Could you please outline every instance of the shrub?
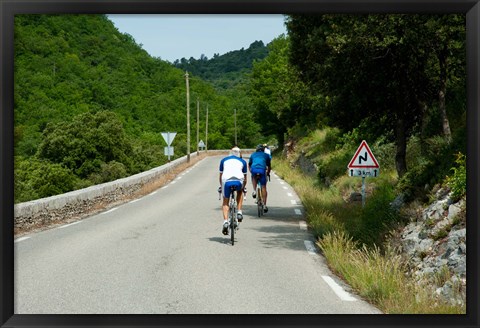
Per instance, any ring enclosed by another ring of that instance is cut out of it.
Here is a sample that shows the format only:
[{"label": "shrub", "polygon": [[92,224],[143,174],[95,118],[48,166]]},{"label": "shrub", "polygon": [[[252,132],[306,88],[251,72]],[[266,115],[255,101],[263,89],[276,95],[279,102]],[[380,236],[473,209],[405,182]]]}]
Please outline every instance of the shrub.
[{"label": "shrub", "polygon": [[450,171],[453,171],[453,175],[446,178],[446,182],[452,193],[452,198],[455,202],[466,194],[466,156],[461,153],[457,153],[455,162],[457,165],[457,167],[452,167]]},{"label": "shrub", "polygon": [[78,179],[71,170],[59,164],[55,164],[48,161],[40,160],[33,157],[26,159],[20,157],[16,157],[14,171],[14,202],[18,203],[51,196],[67,192],[75,189]]}]

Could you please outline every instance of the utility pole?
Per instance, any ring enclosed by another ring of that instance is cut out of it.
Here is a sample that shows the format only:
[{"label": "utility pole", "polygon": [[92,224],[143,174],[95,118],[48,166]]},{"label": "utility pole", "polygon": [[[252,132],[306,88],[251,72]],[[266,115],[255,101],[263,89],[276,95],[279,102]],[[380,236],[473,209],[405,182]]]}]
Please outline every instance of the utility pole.
[{"label": "utility pole", "polygon": [[197,147],[197,157],[199,154],[199,101],[197,97],[197,141],[196,139]]},{"label": "utility pole", "polygon": [[187,163],[191,162],[190,161],[190,104],[189,85],[189,76],[187,70],[185,75],[186,79],[186,87],[187,107]]},{"label": "utility pole", "polygon": [[206,138],[205,145],[205,150],[207,153],[208,149],[208,105],[207,103],[206,112],[206,130],[205,135],[206,133],[205,140]]},{"label": "utility pole", "polygon": [[235,145],[239,145],[237,143],[237,131],[236,116],[236,108],[234,108],[234,118],[235,134]]}]

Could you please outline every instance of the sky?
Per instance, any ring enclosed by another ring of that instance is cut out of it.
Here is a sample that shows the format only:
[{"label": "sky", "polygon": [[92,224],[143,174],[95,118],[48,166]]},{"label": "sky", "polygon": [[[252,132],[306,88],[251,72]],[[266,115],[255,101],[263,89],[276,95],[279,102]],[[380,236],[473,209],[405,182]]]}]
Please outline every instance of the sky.
[{"label": "sky", "polygon": [[228,52],[247,48],[255,41],[263,41],[265,45],[281,34],[287,34],[283,15],[273,14],[224,15],[204,14],[179,15],[165,14],[161,15],[149,14],[141,15],[126,14],[122,15],[107,15],[121,33],[127,33],[133,37],[137,43],[152,56],[166,60],[173,63],[177,59],[193,57],[198,60],[202,54],[211,59],[216,53],[222,55]]}]

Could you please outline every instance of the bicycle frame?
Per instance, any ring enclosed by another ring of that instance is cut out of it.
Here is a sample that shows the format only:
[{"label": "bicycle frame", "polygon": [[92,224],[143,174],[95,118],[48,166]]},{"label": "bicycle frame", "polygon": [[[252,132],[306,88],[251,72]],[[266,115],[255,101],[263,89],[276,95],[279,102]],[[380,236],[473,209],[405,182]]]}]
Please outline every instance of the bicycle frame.
[{"label": "bicycle frame", "polygon": [[235,232],[238,228],[238,224],[237,215],[238,211],[237,204],[236,196],[237,198],[237,191],[235,187],[231,185],[230,190],[231,190],[229,202],[229,209],[228,213],[229,221],[229,228],[231,239],[232,247],[234,244],[234,236]]},{"label": "bicycle frame", "polygon": [[257,184],[257,203],[258,217],[261,217],[264,213],[264,208],[262,192],[262,185],[260,181],[260,174],[256,174],[255,177]]}]

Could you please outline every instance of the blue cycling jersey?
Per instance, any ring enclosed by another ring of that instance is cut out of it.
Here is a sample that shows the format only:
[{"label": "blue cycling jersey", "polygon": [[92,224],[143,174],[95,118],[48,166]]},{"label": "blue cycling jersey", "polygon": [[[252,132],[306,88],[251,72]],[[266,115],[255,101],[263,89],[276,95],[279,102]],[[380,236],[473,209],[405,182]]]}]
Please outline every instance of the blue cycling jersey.
[{"label": "blue cycling jersey", "polygon": [[271,165],[271,161],[269,155],[263,152],[261,152],[257,151],[250,155],[249,164],[250,167],[255,169],[259,169],[266,170]]}]

